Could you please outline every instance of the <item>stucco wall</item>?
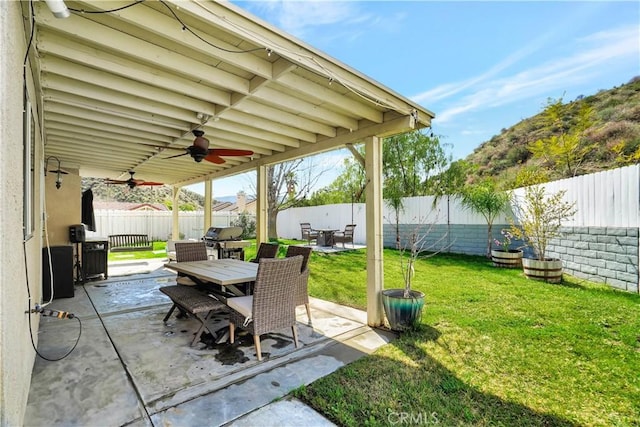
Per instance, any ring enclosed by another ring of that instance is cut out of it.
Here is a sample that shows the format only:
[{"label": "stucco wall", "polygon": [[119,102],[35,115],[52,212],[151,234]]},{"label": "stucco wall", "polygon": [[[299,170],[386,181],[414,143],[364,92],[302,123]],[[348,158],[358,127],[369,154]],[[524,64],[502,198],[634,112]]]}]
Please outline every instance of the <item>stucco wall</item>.
[{"label": "stucco wall", "polygon": [[[29,336],[29,315],[24,313],[29,307],[27,283],[34,303],[41,298],[40,254],[41,250],[41,238],[37,230],[41,229],[40,213],[41,209],[39,187],[41,174],[36,172],[35,192],[35,234],[23,244],[22,218],[23,214],[23,136],[22,125],[23,73],[22,60],[25,54],[26,44],[22,23],[20,2],[0,1],[0,121],[0,261],[0,394],[0,425],[22,425],[30,385],[31,373],[35,357]],[[36,171],[42,170],[41,143],[37,140],[35,159]],[[34,324],[33,333],[37,340],[37,316],[33,315]],[[25,267],[25,253],[27,261]]]},{"label": "stucco wall", "polygon": [[[63,182],[59,189],[55,188],[56,174],[49,172],[45,178],[45,189],[44,193],[48,236],[50,246],[65,245],[70,244],[69,239],[69,226],[81,223],[81,178],[78,173],[77,169],[62,168],[70,174],[63,175]],[[57,168],[57,162],[49,162],[49,170]],[[56,163],[55,167],[51,167],[52,163]]]}]

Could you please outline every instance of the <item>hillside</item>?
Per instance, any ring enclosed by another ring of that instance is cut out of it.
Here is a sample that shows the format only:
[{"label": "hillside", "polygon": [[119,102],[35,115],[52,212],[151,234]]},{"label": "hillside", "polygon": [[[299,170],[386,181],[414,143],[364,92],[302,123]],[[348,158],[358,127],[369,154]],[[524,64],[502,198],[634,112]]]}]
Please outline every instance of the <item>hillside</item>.
[{"label": "hillside", "polygon": [[476,167],[471,180],[491,176],[508,183],[513,180],[516,171],[525,166],[547,167],[551,172],[551,179],[563,178],[565,173],[539,158],[534,158],[528,146],[538,140],[572,130],[577,125],[580,108],[586,103],[593,110],[591,126],[580,136],[579,147],[587,153],[578,170],[577,175],[615,168],[640,161],[636,156],[640,151],[640,77],[634,77],[629,83],[607,90],[602,90],[592,96],[581,96],[570,102],[563,102],[560,111],[563,125],[550,128],[545,120],[544,110],[532,117],[523,120],[483,143],[465,159]]},{"label": "hillside", "polygon": [[[172,199],[172,191],[170,186],[144,186],[131,189],[125,185],[108,185],[104,183],[104,180],[95,178],[82,178],[82,191],[91,188],[94,196],[94,201],[111,202],[157,203],[163,203],[170,207]],[[204,204],[204,197],[198,194],[183,188],[179,196],[181,210],[196,210],[201,209]]]}]

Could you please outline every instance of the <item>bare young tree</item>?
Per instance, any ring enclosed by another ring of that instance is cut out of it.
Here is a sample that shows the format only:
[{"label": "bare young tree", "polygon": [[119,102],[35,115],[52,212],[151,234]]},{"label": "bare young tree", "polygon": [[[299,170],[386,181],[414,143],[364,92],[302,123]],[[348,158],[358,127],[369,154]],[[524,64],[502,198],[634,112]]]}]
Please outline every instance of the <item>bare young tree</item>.
[{"label": "bare young tree", "polygon": [[273,165],[267,168],[267,195],[268,235],[269,239],[276,239],[278,236],[277,225],[277,217],[279,212],[288,208],[296,206],[309,195],[311,191],[319,181],[320,177],[330,169],[329,167],[323,167],[318,165],[314,158],[305,158],[281,163]]}]

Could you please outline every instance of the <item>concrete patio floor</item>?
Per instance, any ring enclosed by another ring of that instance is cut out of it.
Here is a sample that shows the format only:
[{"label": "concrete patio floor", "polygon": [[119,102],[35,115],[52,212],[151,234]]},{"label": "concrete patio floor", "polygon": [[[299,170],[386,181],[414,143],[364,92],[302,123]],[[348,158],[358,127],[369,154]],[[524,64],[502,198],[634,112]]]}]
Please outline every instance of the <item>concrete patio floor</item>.
[{"label": "concrete patio floor", "polygon": [[[299,348],[295,349],[289,329],[261,336],[264,362],[257,362],[252,337],[244,335],[233,345],[226,343],[216,344],[208,334],[194,347],[189,346],[198,325],[193,319],[176,319],[175,315],[165,324],[162,320],[172,304],[157,288],[175,283],[175,274],[162,268],[163,260],[109,265],[109,280],[92,281],[82,286],[76,286],[74,298],[58,299],[45,308],[70,312],[82,320],[82,333],[75,349],[60,361],[47,361],[40,357],[36,358],[24,425],[105,426],[279,425],[332,425],[325,418],[295,399],[284,397],[298,387],[308,384],[369,353],[393,339],[394,334],[366,327],[366,312],[311,298],[313,326],[308,325],[304,305],[297,309]],[[80,324],[77,320],[41,317],[37,351],[46,358],[57,359],[69,352],[78,339]],[[224,315],[211,318],[211,330],[227,329],[228,323]]]}]

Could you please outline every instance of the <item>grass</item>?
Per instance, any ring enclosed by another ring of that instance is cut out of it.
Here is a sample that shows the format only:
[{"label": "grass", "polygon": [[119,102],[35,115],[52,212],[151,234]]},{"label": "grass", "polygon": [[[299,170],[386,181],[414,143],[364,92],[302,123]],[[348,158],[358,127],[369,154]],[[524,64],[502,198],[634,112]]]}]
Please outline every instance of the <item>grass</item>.
[{"label": "grass", "polygon": [[[108,257],[108,262],[117,261],[124,261],[155,258],[166,258],[166,241],[153,241],[153,250],[149,251],[136,251],[114,252],[109,252]],[[254,258],[257,251],[255,239],[248,239],[252,244],[251,246],[245,249],[245,259],[248,260]],[[292,240],[280,239],[276,242],[280,244],[279,252],[279,256],[284,256],[287,245],[292,244],[301,243],[300,241]]]},{"label": "grass", "polygon": [[108,256],[108,262],[119,261],[126,261],[143,259],[158,258],[166,258],[166,241],[152,241],[153,247],[153,251],[136,251],[114,252],[109,251]]},{"label": "grass", "polygon": [[[352,426],[414,425],[533,426],[545,425],[574,426],[640,426],[640,296],[619,291],[565,276],[565,282],[556,285],[527,280],[520,270],[495,269],[484,257],[442,254],[417,262],[414,288],[426,293],[426,305],[421,324],[416,330],[405,333],[389,345],[295,392],[297,396],[339,425]],[[311,272],[309,291],[312,296],[361,309],[366,309],[366,251],[359,250],[332,254],[313,253],[310,262]],[[402,287],[398,251],[386,249],[384,253],[385,288]],[[257,249],[254,244],[245,250],[245,259],[253,258]],[[288,245],[299,241],[280,239],[282,257]]]},{"label": "grass", "polygon": [[[442,425],[609,425],[640,426],[640,296],[569,278],[560,286],[527,280],[519,270],[497,269],[483,257],[442,254],[418,263],[414,288],[426,293],[426,306],[420,327],[379,350],[296,392],[297,396],[338,424],[346,426],[438,423]],[[364,250],[330,255],[313,254],[311,263],[310,295],[363,309],[366,304],[366,256]],[[398,252],[385,249],[385,288],[401,287]]]}]

